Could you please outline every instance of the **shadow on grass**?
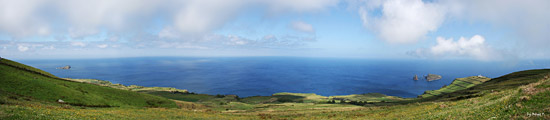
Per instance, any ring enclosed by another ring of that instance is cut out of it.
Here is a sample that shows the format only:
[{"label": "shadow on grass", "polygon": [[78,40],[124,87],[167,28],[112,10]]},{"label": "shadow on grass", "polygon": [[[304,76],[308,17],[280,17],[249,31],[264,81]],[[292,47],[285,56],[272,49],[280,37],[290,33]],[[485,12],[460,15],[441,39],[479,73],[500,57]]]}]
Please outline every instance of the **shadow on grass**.
[{"label": "shadow on grass", "polygon": [[306,98],[302,96],[286,95],[275,95],[271,97],[277,98],[277,102],[285,103],[286,102],[291,102],[300,103],[304,102],[304,98]]}]

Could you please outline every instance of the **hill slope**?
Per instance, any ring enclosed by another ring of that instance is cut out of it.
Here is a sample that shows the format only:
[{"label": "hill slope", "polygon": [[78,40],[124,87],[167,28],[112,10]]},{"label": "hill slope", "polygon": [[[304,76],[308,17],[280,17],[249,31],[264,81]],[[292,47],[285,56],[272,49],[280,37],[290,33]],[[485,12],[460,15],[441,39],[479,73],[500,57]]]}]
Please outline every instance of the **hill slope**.
[{"label": "hill slope", "polygon": [[5,102],[10,100],[23,101],[41,101],[54,103],[59,99],[65,101],[65,103],[76,106],[99,107],[122,107],[126,106],[135,107],[176,107],[176,104],[172,101],[168,99],[156,96],[123,90],[83,83],[72,82],[61,79],[51,74],[35,68],[6,59],[0,59],[0,102]]},{"label": "hill slope", "polygon": [[458,78],[453,81],[450,85],[442,87],[441,89],[436,90],[432,90],[424,91],[426,92],[418,97],[422,98],[427,98],[451,93],[473,87],[479,84],[481,84],[492,79],[486,77],[472,76],[470,77],[462,78]]}]

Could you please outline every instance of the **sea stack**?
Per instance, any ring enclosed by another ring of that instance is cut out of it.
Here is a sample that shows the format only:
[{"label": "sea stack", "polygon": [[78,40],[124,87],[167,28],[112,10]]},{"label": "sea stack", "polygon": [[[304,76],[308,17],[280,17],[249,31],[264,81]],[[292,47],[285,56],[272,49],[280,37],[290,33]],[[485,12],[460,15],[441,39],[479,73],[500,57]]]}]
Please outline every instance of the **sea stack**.
[{"label": "sea stack", "polygon": [[413,80],[418,80],[418,77],[415,73],[415,77],[414,75]]}]

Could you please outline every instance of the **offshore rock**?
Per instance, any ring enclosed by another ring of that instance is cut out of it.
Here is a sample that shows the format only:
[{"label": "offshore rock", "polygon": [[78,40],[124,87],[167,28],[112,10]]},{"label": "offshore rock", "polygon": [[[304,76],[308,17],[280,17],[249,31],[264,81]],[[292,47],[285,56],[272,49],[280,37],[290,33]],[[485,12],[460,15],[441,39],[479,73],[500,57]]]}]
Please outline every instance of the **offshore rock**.
[{"label": "offshore rock", "polygon": [[425,76],[425,78],[427,81],[431,81],[438,80],[442,78],[442,76],[434,74],[427,74],[429,75]]},{"label": "offshore rock", "polygon": [[56,69],[70,69],[72,67],[68,65],[63,67],[59,67]]}]

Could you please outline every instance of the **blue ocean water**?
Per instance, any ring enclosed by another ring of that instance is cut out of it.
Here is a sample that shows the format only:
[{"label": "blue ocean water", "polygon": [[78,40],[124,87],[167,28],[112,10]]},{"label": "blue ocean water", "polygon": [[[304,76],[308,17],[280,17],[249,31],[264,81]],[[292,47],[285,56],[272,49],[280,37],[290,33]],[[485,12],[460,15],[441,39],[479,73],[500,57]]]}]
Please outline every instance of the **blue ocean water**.
[{"label": "blue ocean water", "polygon": [[[550,68],[550,61],[546,60],[532,61],[523,61],[512,64],[505,62],[487,62],[456,60],[381,60],[359,59],[318,58],[286,57],[208,57],[204,58],[190,57],[144,57],[141,58],[80,59],[66,60],[23,60],[19,62],[41,69],[63,78],[85,78],[105,80],[126,85],[173,87],[181,89],[186,89],[192,92],[210,94],[234,94],[243,97],[260,95],[265,96],[280,92],[313,93],[327,96],[369,93],[381,93],[389,95],[405,97],[415,97],[427,90],[439,89],[444,85],[450,84],[455,78],[480,75],[491,77],[496,77],[516,71],[532,69]],[[428,82],[422,79],[417,81],[411,79],[415,74],[420,77],[429,73],[444,76],[441,80]],[[55,69],[66,65],[72,65],[70,70]]]}]

